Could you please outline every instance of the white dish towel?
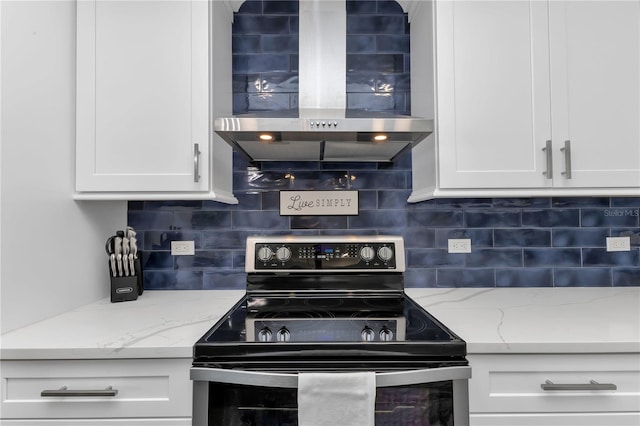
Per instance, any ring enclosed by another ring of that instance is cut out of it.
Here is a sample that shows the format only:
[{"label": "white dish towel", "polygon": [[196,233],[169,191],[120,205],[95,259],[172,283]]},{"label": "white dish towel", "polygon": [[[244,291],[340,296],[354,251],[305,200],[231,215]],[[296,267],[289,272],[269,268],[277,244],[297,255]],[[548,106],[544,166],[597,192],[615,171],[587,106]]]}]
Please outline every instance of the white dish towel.
[{"label": "white dish towel", "polygon": [[376,386],[375,372],[354,372],[352,373],[299,373],[298,378],[298,426],[374,426]]}]

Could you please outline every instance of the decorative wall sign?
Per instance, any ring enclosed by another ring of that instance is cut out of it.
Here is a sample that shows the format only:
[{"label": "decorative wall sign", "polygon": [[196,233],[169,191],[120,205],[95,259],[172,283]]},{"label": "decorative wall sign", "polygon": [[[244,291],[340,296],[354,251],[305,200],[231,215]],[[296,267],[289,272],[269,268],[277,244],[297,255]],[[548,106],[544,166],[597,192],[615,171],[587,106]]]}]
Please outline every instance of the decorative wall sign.
[{"label": "decorative wall sign", "polygon": [[303,215],[358,215],[359,209],[359,198],[358,191],[343,190],[335,191],[280,191],[280,215],[284,216]]}]

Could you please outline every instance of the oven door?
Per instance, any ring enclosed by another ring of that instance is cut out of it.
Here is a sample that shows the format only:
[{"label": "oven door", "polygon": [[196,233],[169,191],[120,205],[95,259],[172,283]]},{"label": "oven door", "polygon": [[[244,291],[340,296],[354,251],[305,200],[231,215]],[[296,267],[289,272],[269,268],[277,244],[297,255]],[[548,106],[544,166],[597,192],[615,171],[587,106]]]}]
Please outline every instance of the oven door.
[{"label": "oven door", "polygon": [[[298,377],[296,373],[278,372],[265,372],[195,367],[190,370],[193,383],[193,426],[297,426],[297,395]],[[449,367],[376,373],[376,383],[375,426],[469,426],[468,389],[468,380],[471,376],[471,367],[467,366]]]}]

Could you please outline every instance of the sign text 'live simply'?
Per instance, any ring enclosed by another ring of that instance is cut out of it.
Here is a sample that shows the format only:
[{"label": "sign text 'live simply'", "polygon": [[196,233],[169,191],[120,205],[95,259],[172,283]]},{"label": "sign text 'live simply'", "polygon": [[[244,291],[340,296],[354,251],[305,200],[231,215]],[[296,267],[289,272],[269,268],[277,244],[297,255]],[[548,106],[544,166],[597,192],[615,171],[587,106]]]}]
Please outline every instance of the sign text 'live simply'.
[{"label": "sign text 'live simply'", "polygon": [[284,216],[301,215],[358,215],[359,206],[358,203],[358,191],[280,191],[280,215]]}]

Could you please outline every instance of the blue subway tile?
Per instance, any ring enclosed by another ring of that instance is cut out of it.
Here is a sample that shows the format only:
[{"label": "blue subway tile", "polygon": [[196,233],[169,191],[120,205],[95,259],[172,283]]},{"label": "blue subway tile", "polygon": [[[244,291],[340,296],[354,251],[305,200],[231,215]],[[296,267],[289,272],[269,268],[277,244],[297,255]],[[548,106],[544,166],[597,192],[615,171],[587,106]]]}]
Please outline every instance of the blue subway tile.
[{"label": "blue subway tile", "polygon": [[497,208],[551,208],[551,199],[543,197],[538,197],[536,198],[499,198],[493,200],[493,206]]},{"label": "blue subway tile", "polygon": [[575,209],[534,209],[530,210],[522,210],[522,226],[535,227],[578,227],[580,224],[580,219],[579,210]]},{"label": "blue subway tile", "polygon": [[410,34],[386,34],[376,36],[376,43],[378,52],[391,52],[395,53],[400,52],[405,53],[409,53],[410,47]]},{"label": "blue subway tile", "polygon": [[435,200],[437,207],[442,208],[461,208],[465,209],[482,208],[489,208],[493,205],[491,199],[473,198],[443,198]]},{"label": "blue subway tile", "polygon": [[587,267],[592,266],[635,266],[640,264],[640,258],[638,250],[627,251],[609,252],[602,248],[583,248],[583,266]]},{"label": "blue subway tile", "polygon": [[404,278],[404,284],[405,288],[428,288],[437,286],[437,280],[436,269],[424,268],[413,268],[406,271]]},{"label": "blue subway tile", "polygon": [[440,209],[438,210],[409,210],[407,216],[408,220],[407,225],[413,227],[417,227],[421,226],[438,228],[441,227],[463,227],[463,213],[459,210],[450,210]]},{"label": "blue subway tile", "polygon": [[202,231],[202,249],[244,249],[245,247],[246,238],[253,233],[249,231],[227,230],[216,230],[206,231]]},{"label": "blue subway tile", "polygon": [[466,266],[471,268],[478,267],[521,267],[523,264],[523,257],[521,249],[477,249],[468,254],[458,254],[458,256],[466,256]]},{"label": "blue subway tile", "polygon": [[545,268],[513,268],[511,269],[496,269],[496,287],[553,287],[553,270]]},{"label": "blue subway tile", "polygon": [[233,252],[233,268],[237,270],[244,270],[245,266],[246,258],[244,250],[243,251],[237,250]]},{"label": "blue subway tile", "polygon": [[291,216],[291,229],[347,229],[347,216]]},{"label": "blue subway tile", "polygon": [[298,14],[299,4],[298,0],[263,0],[263,13],[268,14],[286,14],[291,15]]},{"label": "blue subway tile", "polygon": [[640,266],[635,267],[623,268],[613,268],[612,273],[613,286],[640,286]]},{"label": "blue subway tile", "polygon": [[289,228],[289,217],[279,216],[279,212],[244,211],[233,212],[233,218],[232,222],[234,230],[262,230],[285,229]]},{"label": "blue subway tile", "polygon": [[168,229],[173,226],[174,216],[173,212],[159,211],[139,211],[129,211],[127,215],[127,223],[137,231],[148,230],[157,230]]},{"label": "blue subway tile", "polygon": [[347,34],[402,34],[405,30],[405,24],[406,18],[401,15],[352,15],[347,15]]},{"label": "blue subway tile", "polygon": [[606,247],[606,238],[609,233],[608,228],[563,228],[561,229],[553,229],[552,234],[552,245],[555,247]]},{"label": "blue subway tile", "polygon": [[362,210],[358,216],[351,216],[348,220],[348,227],[354,229],[371,228],[375,229],[380,228],[390,228],[407,227],[407,216],[405,210]]},{"label": "blue subway tile", "polygon": [[[395,191],[382,191],[379,195],[377,191],[373,190],[369,191],[365,190],[358,191],[358,200],[359,210],[363,210],[368,209],[368,210],[375,209],[379,207],[384,208],[378,198],[383,199],[382,194],[388,192],[397,192]],[[399,206],[397,204],[387,203],[385,208],[396,208]]]},{"label": "blue subway tile", "polygon": [[435,239],[436,231],[432,229],[424,228],[405,228],[403,233],[404,237],[405,247],[410,248],[432,248],[436,247],[435,243]]},{"label": "blue subway tile", "polygon": [[145,290],[203,290],[203,273],[200,271],[144,271],[144,286]]},{"label": "blue subway tile", "polygon": [[581,266],[581,251],[577,248],[533,248],[531,249],[525,248],[523,252],[524,256],[524,267],[539,267],[562,266]]},{"label": "blue subway tile", "polygon": [[382,54],[349,54],[346,59],[347,63],[347,73],[356,72],[383,73],[401,73],[405,71],[404,66],[404,56],[401,54],[380,53]]},{"label": "blue subway tile", "polygon": [[419,267],[462,267],[464,264],[464,255],[456,254],[449,254],[446,250],[438,249],[407,249],[407,257],[406,261],[408,267],[412,268]]},{"label": "blue subway tile", "polygon": [[351,0],[346,0],[346,9],[348,14],[369,14],[376,13],[377,9],[377,5],[376,1]]},{"label": "blue subway tile", "polygon": [[613,207],[631,207],[640,208],[640,197],[616,197],[611,199],[610,205]]},{"label": "blue subway tile", "polygon": [[493,269],[439,269],[437,273],[438,287],[495,287],[495,273]]},{"label": "blue subway tile", "polygon": [[609,198],[603,197],[553,197],[552,200],[552,208],[588,207],[609,207]]},{"label": "blue subway tile", "polygon": [[612,285],[610,268],[560,268],[554,270],[554,287],[609,287]]},{"label": "blue subway tile", "polygon": [[393,0],[378,0],[375,2],[377,5],[377,12],[381,14],[405,14],[405,12],[397,1]]},{"label": "blue subway tile", "polygon": [[245,34],[254,34],[258,35],[269,34],[288,34],[290,30],[288,16],[258,15],[247,15],[236,13],[234,17],[234,21],[232,27],[232,31],[234,35]]},{"label": "blue subway tile", "polygon": [[519,227],[521,224],[521,216],[519,211],[515,210],[504,210],[493,209],[489,210],[466,210],[464,214],[465,226],[478,228],[483,227]]},{"label": "blue subway tile", "polygon": [[378,191],[378,203],[377,207],[381,209],[387,209],[392,208],[396,209],[401,207],[407,204],[407,200],[412,192],[409,189],[403,190],[394,190]]},{"label": "blue subway tile", "polygon": [[170,252],[156,251],[145,251],[142,253],[141,266],[144,272],[148,269],[174,269],[173,257],[171,256]]},{"label": "blue subway tile", "polygon": [[246,274],[241,271],[216,271],[214,272],[205,272],[203,278],[204,283],[202,288],[205,290],[246,290]]},{"label": "blue subway tile", "polygon": [[175,267],[180,270],[185,269],[198,269],[202,270],[204,268],[232,268],[232,252],[229,250],[197,250],[193,256],[175,256]]},{"label": "blue subway tile", "polygon": [[547,247],[551,246],[551,230],[537,229],[526,229],[494,229],[494,247]]},{"label": "blue subway tile", "polygon": [[639,214],[638,209],[630,208],[608,208],[606,209],[582,209],[581,214],[581,224],[585,227],[601,227],[605,226],[626,227],[633,227],[639,225]]},{"label": "blue subway tile", "polygon": [[264,53],[298,53],[298,35],[292,35],[288,34],[286,35],[268,35],[262,36],[262,45]]},{"label": "blue subway tile", "polygon": [[347,54],[356,53],[354,54],[369,53],[374,53],[376,50],[376,39],[375,35],[351,35],[347,36],[346,44]]},{"label": "blue subway tile", "polygon": [[196,229],[200,230],[204,229],[221,228],[229,229],[231,225],[231,211],[180,211],[175,212],[174,227],[178,229]]},{"label": "blue subway tile", "polygon": [[245,0],[241,5],[240,9],[239,9],[238,13],[243,14],[262,14],[262,0]]},{"label": "blue subway tile", "polygon": [[254,53],[258,53],[262,52],[261,36],[256,34],[252,35],[237,34],[232,36],[232,50],[236,52],[242,52],[243,54]]}]

